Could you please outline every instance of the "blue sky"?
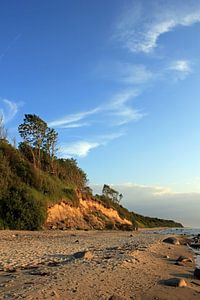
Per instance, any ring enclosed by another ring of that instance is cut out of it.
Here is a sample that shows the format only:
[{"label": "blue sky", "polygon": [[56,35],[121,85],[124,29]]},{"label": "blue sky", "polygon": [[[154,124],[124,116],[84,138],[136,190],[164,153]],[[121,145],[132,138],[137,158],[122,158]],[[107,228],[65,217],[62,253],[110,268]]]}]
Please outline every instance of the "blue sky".
[{"label": "blue sky", "polygon": [[[34,113],[38,115],[59,132],[59,155],[65,157],[75,157],[81,166],[88,174],[90,182],[94,187],[105,183],[112,184],[123,191],[126,196],[123,201],[130,208],[145,214],[150,214],[169,218],[176,211],[174,217],[190,225],[200,226],[200,221],[197,214],[200,210],[200,99],[200,56],[200,0],[194,0],[139,0],[128,1],[122,0],[108,1],[104,0],[32,1],[14,1],[1,1],[0,22],[0,111],[3,115],[5,124],[9,129],[10,138],[17,135],[17,126],[22,122],[24,113]],[[188,218],[176,209],[183,205],[185,213],[193,205]],[[170,204],[171,210],[165,208],[166,203]]]}]

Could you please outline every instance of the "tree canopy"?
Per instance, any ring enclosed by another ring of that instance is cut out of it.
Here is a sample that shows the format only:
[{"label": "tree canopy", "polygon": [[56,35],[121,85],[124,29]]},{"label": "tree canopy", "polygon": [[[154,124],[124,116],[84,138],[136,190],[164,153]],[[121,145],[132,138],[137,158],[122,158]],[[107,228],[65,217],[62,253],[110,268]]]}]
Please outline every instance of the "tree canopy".
[{"label": "tree canopy", "polygon": [[4,125],[4,119],[2,114],[0,114],[0,140],[6,140],[8,135],[8,132]]},{"label": "tree canopy", "polygon": [[53,128],[49,128],[46,122],[44,121],[38,116],[34,114],[25,114],[24,122],[18,127],[19,133],[22,139],[23,139],[23,143],[28,147],[31,153],[34,167],[40,167],[41,165],[41,157],[42,151],[47,153],[50,159],[51,163],[51,167],[53,168],[52,162],[55,156],[56,151],[56,147],[58,135],[54,129]]},{"label": "tree canopy", "polygon": [[118,194],[120,193],[109,186],[110,185],[104,184],[102,191],[102,195],[112,200],[117,203],[118,203],[122,200],[123,196],[122,194]]}]

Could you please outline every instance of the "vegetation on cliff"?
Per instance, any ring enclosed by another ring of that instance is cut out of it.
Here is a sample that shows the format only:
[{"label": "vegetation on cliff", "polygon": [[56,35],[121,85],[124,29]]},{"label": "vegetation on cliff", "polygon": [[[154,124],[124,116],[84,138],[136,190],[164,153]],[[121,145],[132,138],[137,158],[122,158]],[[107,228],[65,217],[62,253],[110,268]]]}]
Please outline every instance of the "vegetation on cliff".
[{"label": "vegetation on cliff", "polygon": [[146,228],[163,227],[182,227],[184,226],[180,223],[176,222],[172,220],[167,220],[154,217],[144,216],[141,215],[134,212],[132,212],[133,219],[136,220],[137,223],[139,227],[144,227],[142,228],[148,227]]},{"label": "vegetation on cliff", "polygon": [[[79,208],[80,204],[80,197],[92,200],[101,203],[104,207],[116,210],[120,218],[126,220],[131,223],[133,227],[141,226],[142,227],[153,227],[160,226],[179,227],[181,224],[169,221],[146,217],[130,212],[120,204],[122,195],[105,184],[101,195],[93,196],[91,189],[87,186],[88,182],[86,173],[77,165],[76,160],[72,159],[56,158],[57,144],[57,140],[58,136],[54,129],[48,127],[47,123],[37,116],[28,114],[24,117],[24,121],[19,127],[19,133],[22,139],[17,149],[15,145],[11,145],[7,139],[7,131],[4,126],[1,118],[0,123],[0,228],[36,230],[40,228],[46,223],[48,207],[61,201],[73,208]],[[106,217],[97,211],[95,216],[102,220],[105,219],[105,228],[120,228],[119,224],[114,224]]]}]

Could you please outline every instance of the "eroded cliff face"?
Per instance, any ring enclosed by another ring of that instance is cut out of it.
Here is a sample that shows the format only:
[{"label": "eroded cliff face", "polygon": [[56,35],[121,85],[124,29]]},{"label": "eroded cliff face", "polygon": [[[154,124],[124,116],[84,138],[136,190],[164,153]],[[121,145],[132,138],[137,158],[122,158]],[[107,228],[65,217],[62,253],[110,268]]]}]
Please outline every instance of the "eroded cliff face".
[{"label": "eroded cliff face", "polygon": [[126,219],[122,219],[119,215],[117,211],[111,208],[107,208],[90,196],[83,199],[79,194],[79,201],[80,203],[79,207],[73,207],[68,204],[64,201],[62,201],[48,208],[48,215],[46,223],[46,227],[56,229],[56,228],[61,229],[75,228],[78,229],[128,229],[133,225],[130,221]]}]

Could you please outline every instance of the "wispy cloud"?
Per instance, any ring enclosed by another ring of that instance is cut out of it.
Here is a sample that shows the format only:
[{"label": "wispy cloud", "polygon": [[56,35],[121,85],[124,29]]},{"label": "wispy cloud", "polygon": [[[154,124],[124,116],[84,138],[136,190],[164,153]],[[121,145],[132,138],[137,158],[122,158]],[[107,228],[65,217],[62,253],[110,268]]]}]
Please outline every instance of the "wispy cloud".
[{"label": "wispy cloud", "polygon": [[91,149],[97,148],[97,147],[101,145],[99,143],[84,141],[78,141],[76,142],[64,145],[61,146],[59,150],[59,151],[62,156],[63,157],[68,158],[72,156],[84,157],[87,156]]},{"label": "wispy cloud", "polygon": [[[68,115],[62,118],[49,122],[48,125],[52,127],[63,128],[61,129],[68,128],[75,128],[83,126],[87,126],[92,125],[93,121],[89,118],[95,114],[95,120],[103,121],[104,123],[107,122],[107,125],[116,125],[114,126],[125,124],[132,121],[137,121],[143,117],[145,117],[143,113],[137,109],[133,108],[130,103],[133,99],[139,95],[139,91],[135,89],[131,89],[117,94],[112,97],[112,99],[105,102],[97,107],[84,112],[79,112],[74,114]],[[76,123],[80,121],[84,122]]]},{"label": "wispy cloud", "polygon": [[89,116],[93,115],[97,113],[101,110],[99,107],[98,107],[91,110],[86,111],[73,114],[67,115],[66,116],[55,120],[48,123],[49,126],[54,127],[65,128],[69,128],[69,126],[71,126],[75,125],[75,128],[77,124],[76,122],[80,121],[88,117]]},{"label": "wispy cloud", "polygon": [[96,69],[95,74],[97,74],[100,79],[102,79],[110,81],[114,81],[118,83],[134,86],[134,85],[138,86],[146,83],[154,77],[154,75],[145,65],[141,64],[137,64],[119,61],[110,61],[102,62],[98,64],[98,65]]},{"label": "wispy cloud", "polygon": [[21,32],[20,34],[17,34],[10,43],[3,51],[4,52],[0,53],[0,61],[4,58],[9,51],[14,45],[21,36]]},{"label": "wispy cloud", "polygon": [[133,84],[137,85],[139,84],[143,84],[147,82],[153,78],[153,74],[150,70],[149,71],[145,65],[141,65],[131,64],[125,63],[127,64],[121,64],[121,81],[128,84]]},{"label": "wispy cloud", "polygon": [[63,129],[78,128],[88,126],[91,124],[89,122],[85,122],[83,123],[75,123],[63,125],[62,125],[59,127]]},{"label": "wispy cloud", "polygon": [[[187,60],[177,60],[170,63],[170,64],[157,72],[154,71],[154,74],[142,65],[134,65],[127,67],[128,72],[124,72],[124,75],[120,77],[129,84],[130,87],[112,96],[111,98],[95,107],[88,110],[67,115],[61,118],[59,118],[48,123],[49,126],[61,129],[74,129],[87,126],[91,126],[99,131],[99,128],[103,126],[103,131],[106,132],[112,127],[118,127],[123,128],[123,126],[131,122],[138,121],[148,114],[134,107],[133,100],[140,96],[144,88],[143,84],[148,82],[149,83],[156,80],[164,79],[169,76],[169,72],[175,72],[176,77],[179,79],[185,78],[191,71],[191,63]],[[118,137],[112,137],[102,138],[99,136],[94,139],[90,139],[86,136],[80,140],[62,145],[60,153],[63,156],[68,157],[74,155],[74,156],[83,157],[87,156],[90,151],[100,146],[105,145],[110,141]],[[134,81],[135,83],[135,87],[131,87]],[[136,77],[134,78],[134,73]]]},{"label": "wispy cloud", "polygon": [[62,156],[63,157],[68,158],[72,156],[81,157],[86,157],[92,149],[94,149],[101,146],[104,146],[109,142],[120,137],[121,136],[125,134],[122,132],[118,133],[114,133],[103,135],[98,136],[86,141],[87,140],[82,140],[74,142],[61,145],[59,151]]},{"label": "wispy cloud", "polygon": [[115,116],[113,123],[115,125],[123,125],[128,123],[132,121],[137,121],[141,119],[146,115],[140,111],[141,110],[136,109],[132,106],[131,106],[129,102],[133,99],[139,96],[140,92],[140,91],[136,89],[131,89],[133,90],[128,90],[121,93],[117,94],[107,106],[108,113],[114,116]]},{"label": "wispy cloud", "polygon": [[19,109],[20,104],[10,100],[6,99],[0,99],[1,106],[0,109],[0,113],[3,117],[3,118],[4,123],[7,123],[13,119],[17,113]]},{"label": "wispy cloud", "polygon": [[190,26],[196,23],[200,22],[200,2],[195,0],[186,1],[188,0],[166,0],[165,2],[161,0],[149,1],[141,1],[131,1],[131,5],[124,11],[117,23],[114,36],[125,48],[132,52],[138,52],[149,53],[157,46],[159,37],[164,34],[175,29],[177,26]]},{"label": "wispy cloud", "polygon": [[88,155],[91,150],[101,146],[105,146],[111,141],[125,134],[124,131],[122,132],[105,134],[107,133],[112,128],[118,127],[123,128],[124,125],[134,121],[138,121],[144,117],[145,113],[133,107],[132,100],[140,95],[140,91],[136,88],[132,88],[116,94],[110,99],[106,101],[98,106],[87,111],[71,114],[48,123],[49,126],[54,127],[61,129],[73,129],[86,126],[91,126],[97,130],[105,133],[89,139],[87,135],[80,140],[74,142],[68,143],[63,143],[60,147],[60,155],[64,157],[72,157],[70,156],[84,157]]},{"label": "wispy cloud", "polygon": [[192,73],[192,69],[190,61],[186,60],[177,60],[175,61],[174,61],[170,64],[169,69],[170,71],[174,71],[178,79],[185,79],[188,75]]},{"label": "wispy cloud", "polygon": [[[110,128],[123,128],[132,122],[138,121],[148,114],[135,107],[133,101],[140,96],[144,89],[156,82],[168,79],[170,75],[173,80],[174,77],[179,80],[184,79],[192,72],[191,64],[189,60],[183,59],[172,60],[167,66],[165,62],[151,64],[151,69],[144,64],[138,63],[128,62],[126,57],[126,62],[120,61],[110,61],[105,64],[100,63],[96,70],[100,77],[118,84],[119,93],[114,94],[110,99],[104,99],[100,104],[95,107],[91,107],[87,110],[73,113],[49,122],[49,126],[61,129],[74,129],[87,126],[98,132],[109,132]],[[157,46],[159,37],[163,34],[168,32],[179,26],[189,26],[200,21],[200,0],[197,6],[195,1],[191,0],[190,5],[185,1],[160,0],[150,1],[135,0],[128,3],[132,4],[124,12],[116,24],[114,38],[121,43],[121,45],[133,53],[140,52],[149,53]],[[99,139],[89,139],[87,134],[82,139],[64,146],[63,151],[67,155],[73,154],[82,157],[86,156],[91,150],[105,144]]]}]

